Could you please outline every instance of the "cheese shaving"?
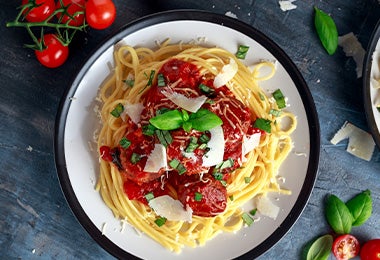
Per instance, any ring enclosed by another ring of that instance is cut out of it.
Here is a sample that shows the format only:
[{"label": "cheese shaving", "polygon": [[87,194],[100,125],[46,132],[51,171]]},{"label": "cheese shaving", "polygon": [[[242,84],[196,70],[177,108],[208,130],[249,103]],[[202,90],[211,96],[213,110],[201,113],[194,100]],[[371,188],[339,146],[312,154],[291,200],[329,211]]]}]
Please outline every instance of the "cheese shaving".
[{"label": "cheese shaving", "polygon": [[192,209],[188,206],[185,211],[183,204],[178,200],[176,200],[171,197],[167,195],[163,195],[152,199],[149,201],[149,205],[155,212],[158,215],[165,218],[170,221],[185,221],[191,223],[192,221]]},{"label": "cheese shaving", "polygon": [[167,159],[166,148],[161,144],[157,143],[149,156],[146,162],[144,169],[145,172],[157,172],[162,168],[167,168]]},{"label": "cheese shaving", "polygon": [[273,219],[276,219],[279,213],[280,209],[277,205],[276,205],[266,196],[259,196],[255,198],[256,206],[259,213],[265,216],[267,216]]},{"label": "cheese shaving", "polygon": [[161,91],[162,94],[174,103],[180,107],[186,110],[194,113],[197,112],[207,99],[207,97],[203,95],[193,98],[189,98],[179,93],[175,92],[170,89],[169,90],[165,90]]},{"label": "cheese shaving", "polygon": [[210,150],[202,157],[203,161],[202,166],[209,167],[216,165],[222,162],[223,160],[225,143],[223,129],[220,125],[209,130],[211,137],[207,145],[208,146]]},{"label": "cheese shaving", "polygon": [[243,136],[242,151],[242,161],[244,162],[247,160],[245,156],[247,154],[257,147],[259,144],[261,135],[260,133],[256,133],[248,137],[245,135]]},{"label": "cheese shaving", "polygon": [[238,66],[235,60],[231,58],[229,62],[229,64],[224,65],[219,73],[220,74],[217,74],[214,80],[213,84],[215,88],[218,88],[224,85],[234,77],[238,70]]},{"label": "cheese shaving", "polygon": [[351,57],[353,58],[356,64],[356,68],[357,78],[361,78],[362,74],[364,57],[366,52],[360,43],[355,35],[351,32],[347,34],[339,37],[338,38],[338,45],[342,47],[344,52],[345,52],[346,56]]},{"label": "cheese shaving", "polygon": [[292,10],[297,8],[297,6],[292,3],[296,1],[297,0],[282,0],[284,1],[279,1],[279,3],[281,10],[285,12],[286,11]]},{"label": "cheese shaving", "polygon": [[342,127],[338,131],[331,140],[331,143],[335,145],[341,141],[348,138],[349,140],[348,145],[346,150],[351,154],[357,157],[365,160],[370,162],[375,147],[375,143],[371,135],[367,132],[346,121]]},{"label": "cheese shaving", "polygon": [[144,106],[142,103],[138,103],[132,104],[128,102],[124,105],[124,110],[120,116],[124,122],[126,118],[126,115],[128,115],[132,121],[132,122],[136,124],[140,122],[141,113],[144,108]]}]

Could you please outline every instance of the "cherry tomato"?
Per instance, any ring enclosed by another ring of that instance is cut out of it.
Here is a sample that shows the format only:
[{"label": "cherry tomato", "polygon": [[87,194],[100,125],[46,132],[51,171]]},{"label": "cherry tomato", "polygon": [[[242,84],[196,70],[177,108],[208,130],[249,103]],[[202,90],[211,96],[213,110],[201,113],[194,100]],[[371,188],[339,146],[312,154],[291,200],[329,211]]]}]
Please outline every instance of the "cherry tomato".
[{"label": "cherry tomato", "polygon": [[101,146],[99,150],[101,151],[99,151],[100,153],[100,157],[104,160],[108,162],[112,162],[113,160],[111,152],[111,148],[108,146]]},{"label": "cherry tomato", "polygon": [[37,50],[36,49],[35,54],[39,62],[43,65],[50,68],[54,68],[58,67],[64,63],[68,57],[69,51],[68,47],[63,45],[58,39],[56,35],[52,34],[47,34],[43,36],[44,38],[44,44],[46,47],[45,49],[41,51]]},{"label": "cherry tomato", "polygon": [[[25,10],[25,15],[26,13],[25,19],[29,22],[41,22],[46,20],[55,10],[55,4],[54,0],[36,0],[36,4],[40,6],[36,7],[35,7],[29,10],[29,8]],[[26,0],[22,0],[22,5],[24,5],[28,3],[30,1]]]},{"label": "cherry tomato", "polygon": [[363,245],[361,249],[360,256],[361,260],[380,260],[380,239],[374,239],[368,241]]},{"label": "cherry tomato", "polygon": [[338,237],[334,240],[333,245],[333,253],[337,260],[345,260],[350,259],[358,255],[360,249],[360,245],[357,239],[353,236],[349,234],[345,234]]},{"label": "cherry tomato", "polygon": [[114,4],[111,0],[88,0],[85,7],[86,11],[86,20],[90,27],[94,28],[95,29],[104,29],[108,27],[114,22],[116,15],[116,8]]},{"label": "cherry tomato", "polygon": [[[64,6],[68,6],[67,11],[69,15],[66,14],[62,16],[62,13],[58,13],[57,16],[59,20],[62,17],[61,21],[62,24],[66,24],[69,20],[69,25],[75,26],[79,26],[83,25],[84,21],[85,3],[86,5],[85,0],[62,0],[62,4],[61,6],[61,1],[58,1],[56,7],[58,9]],[[74,14],[79,12],[83,12],[80,14],[75,15]],[[72,18],[69,16],[73,16]]]}]

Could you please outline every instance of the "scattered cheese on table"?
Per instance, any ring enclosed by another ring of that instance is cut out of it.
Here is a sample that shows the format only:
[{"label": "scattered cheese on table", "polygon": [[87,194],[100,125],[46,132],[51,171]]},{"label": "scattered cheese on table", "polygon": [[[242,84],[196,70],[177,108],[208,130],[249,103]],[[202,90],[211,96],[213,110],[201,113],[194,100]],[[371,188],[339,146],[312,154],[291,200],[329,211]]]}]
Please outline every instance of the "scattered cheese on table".
[{"label": "scattered cheese on table", "polygon": [[344,52],[345,52],[346,56],[351,57],[353,58],[356,64],[356,68],[357,78],[361,78],[362,74],[364,57],[366,52],[360,43],[355,35],[351,32],[347,34],[339,37],[338,38],[338,45],[342,47]]},{"label": "scattered cheese on table", "polygon": [[341,141],[348,138],[349,140],[348,145],[346,150],[350,153],[357,157],[365,160],[370,162],[375,147],[375,143],[372,136],[367,132],[346,121],[342,127],[338,131],[331,140],[331,143],[335,145]]},{"label": "scattered cheese on table", "polygon": [[297,7],[293,2],[297,1],[295,0],[281,0],[283,1],[279,1],[279,3],[281,10],[285,12],[286,11],[292,10],[297,8]]}]

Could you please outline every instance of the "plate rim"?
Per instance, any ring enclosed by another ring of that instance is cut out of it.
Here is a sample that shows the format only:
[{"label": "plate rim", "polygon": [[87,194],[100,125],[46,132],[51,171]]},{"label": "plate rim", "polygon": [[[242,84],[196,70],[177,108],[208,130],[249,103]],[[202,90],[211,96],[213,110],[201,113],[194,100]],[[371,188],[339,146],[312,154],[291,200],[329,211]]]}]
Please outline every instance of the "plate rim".
[{"label": "plate rim", "polygon": [[363,86],[363,100],[366,118],[371,133],[377,146],[380,148],[380,129],[377,125],[375,119],[372,107],[371,92],[370,90],[371,86],[371,75],[373,59],[373,54],[376,48],[378,41],[380,41],[380,19],[379,19],[371,36],[369,42],[365,56],[364,61]]},{"label": "plate rim", "polygon": [[310,149],[309,159],[304,182],[296,201],[289,213],[277,229],[266,239],[246,253],[240,256],[242,259],[256,257],[260,256],[279,242],[297,221],[307,204],[313,190],[318,173],[320,150],[320,129],[318,116],[313,98],[309,89],[303,77],[293,61],[289,57],[275,42],[254,27],[239,20],[220,14],[208,11],[200,10],[184,9],[186,10],[172,10],[151,14],[135,20],[122,27],[117,31],[106,38],[89,56],[82,66],[81,65],[70,84],[61,98],[59,105],[55,123],[54,146],[54,156],[56,169],[61,189],[70,208],[77,220],[94,240],[104,249],[112,255],[120,259],[124,258],[137,257],[122,249],[101,233],[84,211],[74,193],[66,167],[64,147],[65,126],[67,116],[71,102],[66,102],[76,91],[81,80],[98,57],[108,48],[118,42],[127,35],[138,31],[146,27],[162,23],[174,21],[199,21],[212,23],[224,26],[244,34],[256,41],[271,53],[282,65],[291,78],[301,98],[302,103],[305,108],[306,116],[309,127]]}]

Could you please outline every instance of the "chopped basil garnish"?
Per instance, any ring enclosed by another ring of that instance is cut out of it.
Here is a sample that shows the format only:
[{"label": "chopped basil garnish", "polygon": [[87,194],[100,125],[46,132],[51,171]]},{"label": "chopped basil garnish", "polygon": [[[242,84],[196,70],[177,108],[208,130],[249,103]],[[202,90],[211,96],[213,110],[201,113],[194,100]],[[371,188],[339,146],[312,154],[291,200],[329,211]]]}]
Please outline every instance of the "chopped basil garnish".
[{"label": "chopped basil garnish", "polygon": [[135,164],[140,161],[142,157],[141,156],[141,155],[136,153],[132,153],[130,160],[131,163],[134,164]]},{"label": "chopped basil garnish", "polygon": [[196,137],[192,136],[190,137],[190,141],[188,145],[185,150],[185,152],[189,153],[194,152],[195,149],[199,146],[197,142],[198,142],[198,139]]},{"label": "chopped basil garnish", "polygon": [[212,88],[204,84],[200,84],[199,87],[200,91],[208,97],[214,97],[215,95],[215,90]]},{"label": "chopped basil garnish", "polygon": [[203,196],[201,193],[197,192],[195,192],[194,196],[194,200],[199,202],[200,201],[202,200]]},{"label": "chopped basil garnish", "polygon": [[151,86],[154,78],[155,72],[155,70],[151,70],[149,78],[147,84],[147,86]]},{"label": "chopped basil garnish", "polygon": [[173,140],[171,135],[169,131],[165,130],[155,130],[155,133],[159,140],[161,144],[165,146],[166,147],[170,144],[171,144]]},{"label": "chopped basil garnish", "polygon": [[232,195],[230,195],[229,198],[232,202],[234,200],[234,196]]},{"label": "chopped basil garnish", "polygon": [[250,215],[254,216],[257,212],[257,209],[254,209],[249,212],[250,214]]},{"label": "chopped basil garnish", "polygon": [[172,168],[177,170],[179,175],[181,175],[186,172],[186,168],[176,159],[174,159],[170,161],[169,164]]},{"label": "chopped basil garnish", "polygon": [[242,217],[242,218],[244,222],[247,226],[251,226],[253,224],[254,220],[248,213],[244,212],[241,217]]},{"label": "chopped basil garnish", "polygon": [[274,109],[270,109],[269,114],[271,114],[276,117],[277,117],[281,115],[281,111],[279,110]]},{"label": "chopped basil garnish", "polygon": [[204,144],[207,144],[208,143],[210,139],[208,135],[204,134],[202,134],[199,139],[200,142]]},{"label": "chopped basil garnish", "polygon": [[261,118],[257,118],[253,126],[268,133],[271,133],[271,121],[266,119]]},{"label": "chopped basil garnish", "polygon": [[111,111],[111,115],[117,118],[120,117],[120,116],[124,110],[124,106],[120,103]]},{"label": "chopped basil garnish", "polygon": [[244,179],[246,184],[249,184],[251,181],[251,177],[245,177]]},{"label": "chopped basil garnish", "polygon": [[240,45],[236,54],[236,57],[239,59],[245,59],[247,53],[249,49],[249,47],[250,46]]},{"label": "chopped basil garnish", "polygon": [[121,147],[126,149],[131,145],[131,141],[129,140],[125,137],[123,137],[119,142],[119,143]]},{"label": "chopped basil garnish", "polygon": [[212,174],[215,179],[218,180],[222,180],[223,178],[223,174],[220,172],[215,172]]},{"label": "chopped basil garnish", "polygon": [[234,162],[232,158],[230,158],[226,160],[216,166],[215,168],[219,170],[224,170],[222,169],[228,168],[233,166]]},{"label": "chopped basil garnish", "polygon": [[259,96],[261,101],[265,101],[265,97],[260,91]]},{"label": "chopped basil garnish", "polygon": [[125,79],[127,80],[123,80],[123,81],[127,86],[132,87],[134,86],[135,81],[132,79]]},{"label": "chopped basil garnish", "polygon": [[155,222],[158,227],[160,227],[164,225],[166,223],[167,219],[164,217],[160,217],[156,219]]},{"label": "chopped basil garnish", "polygon": [[154,198],[154,194],[151,192],[150,192],[146,194],[145,197],[148,202]]},{"label": "chopped basil garnish", "polygon": [[280,89],[277,89],[277,90],[273,92],[273,96],[276,101],[277,105],[279,109],[285,108],[286,106],[285,98]]},{"label": "chopped basil garnish", "polygon": [[155,133],[156,128],[153,125],[149,124],[147,125],[142,126],[142,133],[145,135],[149,136],[153,136]]},{"label": "chopped basil garnish", "polygon": [[165,86],[165,82],[164,75],[160,73],[160,74],[157,75],[157,86],[161,87]]}]

